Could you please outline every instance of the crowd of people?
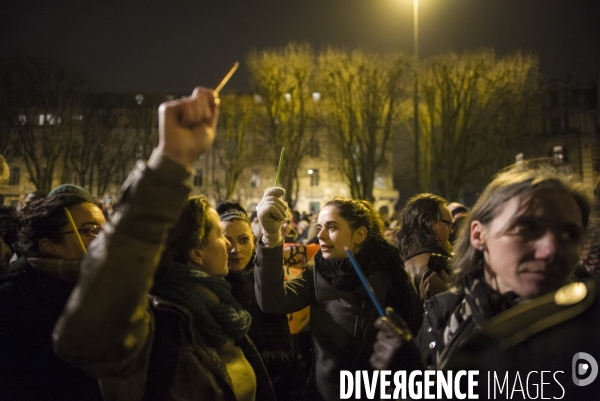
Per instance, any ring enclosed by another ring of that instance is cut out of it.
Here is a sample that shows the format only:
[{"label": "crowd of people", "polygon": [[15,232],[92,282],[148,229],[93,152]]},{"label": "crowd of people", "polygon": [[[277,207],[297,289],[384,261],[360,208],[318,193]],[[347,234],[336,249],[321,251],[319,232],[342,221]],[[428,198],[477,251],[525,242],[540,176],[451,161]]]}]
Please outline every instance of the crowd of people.
[{"label": "crowd of people", "polygon": [[[13,400],[338,400],[341,393],[340,371],[478,369],[516,371],[569,369],[572,355],[579,351],[600,355],[592,339],[597,332],[597,292],[594,280],[580,282],[592,259],[597,251],[596,236],[586,234],[594,218],[585,190],[578,182],[553,170],[515,166],[497,174],[471,209],[433,194],[417,194],[396,210],[390,221],[367,201],[333,196],[318,213],[301,216],[288,207],[282,187],[269,188],[251,216],[239,202],[227,201],[213,207],[205,196],[190,196],[191,165],[210,147],[215,137],[219,106],[211,90],[197,88],[190,97],[163,103],[159,109],[159,143],[147,162],[139,162],[124,183],[118,209],[109,217],[84,189],[67,183],[47,194],[33,193],[23,210],[1,209],[2,255],[0,277],[0,399]],[[347,254],[352,253],[367,278],[375,299],[387,309],[381,317]],[[559,386],[579,399],[595,397],[594,386]],[[304,375],[298,365],[303,351],[302,338],[309,339],[310,364]],[[559,388],[551,388],[546,394],[560,395]]]}]

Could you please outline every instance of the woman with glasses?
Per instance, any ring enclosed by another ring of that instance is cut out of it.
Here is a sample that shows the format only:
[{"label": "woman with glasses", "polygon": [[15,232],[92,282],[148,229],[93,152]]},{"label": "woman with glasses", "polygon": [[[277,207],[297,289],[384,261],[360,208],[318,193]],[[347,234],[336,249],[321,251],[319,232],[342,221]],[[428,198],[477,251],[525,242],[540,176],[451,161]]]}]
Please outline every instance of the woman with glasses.
[{"label": "woman with glasses", "polygon": [[451,249],[449,238],[453,231],[453,219],[445,199],[435,195],[426,193],[417,195],[409,199],[401,213],[400,222],[400,229],[396,234],[396,239],[404,264],[404,268],[408,272],[421,300],[424,301],[448,289],[451,282],[451,273],[448,265]]},{"label": "woman with glasses", "polygon": [[[0,387],[3,400],[102,400],[101,393],[96,380],[56,356],[52,349],[51,339],[53,329],[79,277],[81,259],[85,253],[83,247],[87,248],[97,236],[105,222],[102,212],[95,204],[78,195],[67,194],[54,196],[37,201],[22,215],[18,232],[18,253],[21,257],[12,263],[6,275],[0,279]],[[81,240],[81,243],[68,220],[65,209],[71,214]]]}]

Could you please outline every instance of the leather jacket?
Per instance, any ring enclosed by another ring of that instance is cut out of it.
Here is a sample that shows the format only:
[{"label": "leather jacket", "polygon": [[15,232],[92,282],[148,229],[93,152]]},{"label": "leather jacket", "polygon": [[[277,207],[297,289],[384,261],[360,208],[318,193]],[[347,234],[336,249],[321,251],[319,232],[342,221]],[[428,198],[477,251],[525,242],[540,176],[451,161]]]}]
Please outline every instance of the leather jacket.
[{"label": "leather jacket", "polygon": [[464,291],[453,289],[437,295],[428,300],[424,304],[424,317],[422,326],[417,335],[416,340],[417,345],[421,352],[421,356],[428,369],[435,369],[438,365],[440,357],[444,349],[443,334],[451,315],[462,301],[464,297]]},{"label": "leather jacket", "polygon": [[417,293],[423,302],[438,294],[448,290],[451,284],[450,271],[447,265],[447,257],[443,255],[428,252],[424,252],[413,256],[404,261],[404,266],[406,271],[410,276],[413,284],[417,290]]}]

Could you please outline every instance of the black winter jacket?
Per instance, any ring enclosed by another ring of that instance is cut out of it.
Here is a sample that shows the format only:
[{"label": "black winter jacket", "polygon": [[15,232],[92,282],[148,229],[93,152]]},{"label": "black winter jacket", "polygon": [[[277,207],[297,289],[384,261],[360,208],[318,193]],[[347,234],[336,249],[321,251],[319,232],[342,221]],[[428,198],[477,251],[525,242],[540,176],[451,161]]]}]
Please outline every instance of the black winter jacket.
[{"label": "black winter jacket", "polygon": [[33,268],[25,258],[20,258],[12,264],[7,274],[0,279],[0,400],[57,400],[72,401],[87,400],[102,400],[99,386],[97,380],[71,365],[54,354],[52,347],[52,332],[55,324],[61,314],[73,287],[55,278],[44,275]]},{"label": "black winter jacket", "polygon": [[[338,400],[340,395],[340,370],[373,370],[369,363],[377,331],[373,324],[378,315],[376,309],[362,286],[347,291],[335,288],[319,274],[312,264],[308,264],[306,270],[293,280],[284,282],[282,265],[283,255],[283,245],[268,249],[259,241],[257,252],[257,264],[255,269],[257,298],[262,309],[269,313],[290,313],[311,305],[310,330],[313,342],[313,364],[305,399],[316,400]],[[401,266],[397,273],[375,265],[374,272],[367,277],[380,303],[385,306],[392,306],[408,323],[413,331],[420,325],[421,309],[415,290]],[[403,303],[399,299],[408,300]]]}]

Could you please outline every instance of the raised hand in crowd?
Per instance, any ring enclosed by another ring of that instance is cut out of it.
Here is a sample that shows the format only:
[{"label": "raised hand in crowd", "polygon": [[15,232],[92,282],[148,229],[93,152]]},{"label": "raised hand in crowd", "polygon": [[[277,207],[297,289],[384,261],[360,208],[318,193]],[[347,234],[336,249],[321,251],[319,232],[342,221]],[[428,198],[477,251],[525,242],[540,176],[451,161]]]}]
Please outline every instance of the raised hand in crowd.
[{"label": "raised hand in crowd", "polygon": [[191,96],[186,98],[164,103],[159,107],[159,142],[157,149],[181,165],[188,166],[195,162],[211,145],[214,140],[218,118],[218,99],[214,98],[212,90],[203,88],[197,87]]},{"label": "raised hand in crowd", "polygon": [[265,247],[274,247],[283,243],[283,238],[281,232],[281,227],[287,215],[288,208],[287,204],[282,198],[285,194],[285,189],[278,187],[271,187],[266,190],[262,199],[257,208],[257,215],[261,224],[263,233],[262,239]]}]

